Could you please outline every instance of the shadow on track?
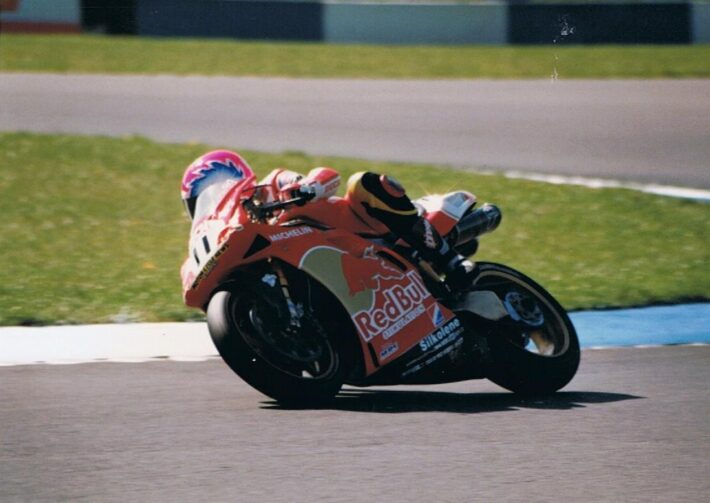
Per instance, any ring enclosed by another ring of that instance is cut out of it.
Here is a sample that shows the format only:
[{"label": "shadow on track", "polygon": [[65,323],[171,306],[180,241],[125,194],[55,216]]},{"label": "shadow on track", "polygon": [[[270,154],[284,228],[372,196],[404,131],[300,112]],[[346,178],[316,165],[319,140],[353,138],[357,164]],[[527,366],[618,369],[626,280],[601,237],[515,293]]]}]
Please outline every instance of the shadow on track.
[{"label": "shadow on track", "polygon": [[264,402],[262,408],[283,410],[309,408],[362,412],[385,413],[429,412],[478,413],[512,411],[525,408],[535,409],[567,410],[586,407],[588,405],[646,398],[627,394],[595,392],[561,392],[545,397],[523,397],[508,393],[458,393],[430,391],[413,391],[370,389],[344,389],[330,404],[319,407],[296,407],[283,405],[276,402]]}]

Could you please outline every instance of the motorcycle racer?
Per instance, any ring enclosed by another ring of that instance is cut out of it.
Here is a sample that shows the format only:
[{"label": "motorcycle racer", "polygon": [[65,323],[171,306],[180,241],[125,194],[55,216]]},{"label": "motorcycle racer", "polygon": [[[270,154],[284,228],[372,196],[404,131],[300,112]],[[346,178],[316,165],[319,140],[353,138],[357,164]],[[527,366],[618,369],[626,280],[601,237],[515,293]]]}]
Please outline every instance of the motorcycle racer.
[{"label": "motorcycle racer", "polygon": [[[378,222],[411,246],[441,274],[446,275],[446,282],[456,290],[466,285],[474,268],[473,263],[455,251],[429,222],[421,216],[402,185],[391,176],[369,172],[359,172],[351,176],[347,184],[345,199],[353,212],[358,218],[376,228]],[[218,150],[204,154],[188,166],[182,180],[182,198],[189,217],[194,223],[204,216],[205,211],[216,203],[226,192],[225,187],[238,184],[257,185],[253,170],[238,153],[225,150]],[[324,167],[313,168],[307,175],[284,169],[273,170],[258,185],[271,185],[281,200],[302,197],[308,201],[324,200],[334,196],[340,184],[341,178],[337,171]]]},{"label": "motorcycle racer", "polygon": [[182,199],[192,222],[187,257],[180,271],[184,303],[205,313],[209,335],[225,363],[252,387],[279,402],[306,405],[326,403],[335,397],[344,384],[363,386],[390,384],[432,384],[486,378],[512,391],[526,394],[552,393],[568,383],[579,365],[579,342],[569,317],[551,295],[524,274],[498,263],[477,262],[475,267],[459,255],[474,253],[480,236],[497,228],[503,214],[493,203],[474,209],[476,197],[463,189],[410,200],[400,184],[388,176],[365,171],[351,176],[343,197],[334,196],[342,178],[334,169],[318,167],[304,175],[284,169],[273,170],[259,185],[252,169],[238,153],[223,150],[206,153],[187,168],[182,183]]}]

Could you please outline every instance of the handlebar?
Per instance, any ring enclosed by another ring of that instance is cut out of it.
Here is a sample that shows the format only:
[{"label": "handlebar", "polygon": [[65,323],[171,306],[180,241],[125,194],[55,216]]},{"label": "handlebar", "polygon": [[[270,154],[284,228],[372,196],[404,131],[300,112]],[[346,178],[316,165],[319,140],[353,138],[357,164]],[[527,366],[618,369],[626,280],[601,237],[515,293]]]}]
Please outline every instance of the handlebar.
[{"label": "handlebar", "polygon": [[260,200],[256,200],[253,196],[243,201],[242,205],[253,219],[260,221],[264,220],[273,216],[276,211],[283,210],[291,206],[302,206],[315,197],[315,194],[306,194],[294,198],[283,201],[277,201],[261,204]]}]

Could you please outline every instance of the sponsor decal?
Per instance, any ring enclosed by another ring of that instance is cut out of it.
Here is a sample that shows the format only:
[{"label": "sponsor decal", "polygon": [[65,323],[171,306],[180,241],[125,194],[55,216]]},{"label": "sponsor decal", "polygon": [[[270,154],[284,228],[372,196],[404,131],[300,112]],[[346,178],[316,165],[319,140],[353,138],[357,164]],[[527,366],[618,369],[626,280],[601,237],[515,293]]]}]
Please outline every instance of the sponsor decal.
[{"label": "sponsor decal", "polygon": [[428,309],[428,313],[431,319],[434,326],[437,327],[443,324],[446,320],[446,319],[438,303],[433,305]]},{"label": "sponsor decal", "polygon": [[459,318],[453,318],[448,323],[432,333],[423,338],[419,343],[419,347],[423,354],[413,361],[408,364],[408,369],[401,374],[404,377],[418,372],[447,355],[452,355],[456,350],[462,346],[463,342],[461,335],[464,329],[461,324]]},{"label": "sponsor decal", "polygon": [[191,289],[195,289],[199,284],[214,268],[216,266],[219,259],[225,252],[229,247],[229,245],[225,245],[216,252],[205,264],[195,279],[192,284]]},{"label": "sponsor decal", "polygon": [[442,341],[439,345],[441,347],[446,344],[449,344],[443,350],[436,352],[430,356],[424,361],[413,366],[401,374],[404,377],[415,373],[430,365],[445,356],[451,354],[463,345],[463,338],[460,337],[455,333],[449,336],[448,336],[446,341]]},{"label": "sponsor decal", "polygon": [[384,300],[380,306],[376,305],[370,309],[361,311],[355,314],[353,318],[363,338],[368,341],[381,334],[385,340],[393,336],[411,322],[426,312],[423,301],[431,296],[416,272],[410,270],[405,276],[409,280],[408,284],[396,284],[378,293],[377,298]]},{"label": "sponsor decal", "polygon": [[379,281],[383,279],[392,279],[399,280],[404,278],[404,274],[375,253],[373,246],[369,246],[364,250],[362,258],[348,253],[343,254],[341,258],[341,266],[348,285],[349,295],[353,296],[358,293],[368,290],[374,290],[379,288]]},{"label": "sponsor decal", "polygon": [[313,229],[310,227],[300,227],[289,230],[281,232],[270,236],[270,240],[273,242],[289,239],[309,234],[313,232]]},{"label": "sponsor decal", "polygon": [[436,240],[434,236],[432,227],[428,220],[423,219],[424,229],[424,242],[427,247],[431,249],[435,249],[438,248]]},{"label": "sponsor decal", "polygon": [[[426,352],[432,349],[437,349],[451,341],[462,331],[461,326],[461,321],[457,318],[453,318],[452,320],[442,327],[425,337],[419,342],[419,346],[422,351]],[[445,343],[440,346],[438,346],[441,342]]]},{"label": "sponsor decal", "polygon": [[386,359],[396,353],[399,348],[399,344],[395,342],[390,344],[386,346],[381,350],[379,355],[380,357],[380,361],[382,361]]}]

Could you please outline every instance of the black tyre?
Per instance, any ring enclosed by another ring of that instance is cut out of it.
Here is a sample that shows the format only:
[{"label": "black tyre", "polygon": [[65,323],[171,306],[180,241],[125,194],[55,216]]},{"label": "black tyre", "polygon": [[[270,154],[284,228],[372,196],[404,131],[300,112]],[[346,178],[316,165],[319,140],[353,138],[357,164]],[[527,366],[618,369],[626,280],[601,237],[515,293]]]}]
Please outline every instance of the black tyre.
[{"label": "black tyre", "polygon": [[580,351],[578,337],[569,317],[557,301],[543,288],[531,279],[519,272],[501,264],[479,262],[477,275],[473,283],[475,290],[493,290],[504,303],[509,315],[496,323],[489,329],[488,344],[491,351],[491,363],[487,371],[487,377],[497,384],[516,393],[527,394],[542,394],[553,393],[568,384],[577,371],[580,360]]},{"label": "black tyre", "polygon": [[260,293],[259,289],[240,284],[232,289],[218,292],[212,297],[207,312],[207,321],[210,335],[220,355],[230,368],[249,384],[266,395],[282,403],[293,405],[317,405],[329,401],[339,392],[348,371],[348,356],[337,336],[329,332],[315,314],[307,312],[302,316],[300,328],[282,327],[274,323],[273,303]]}]

